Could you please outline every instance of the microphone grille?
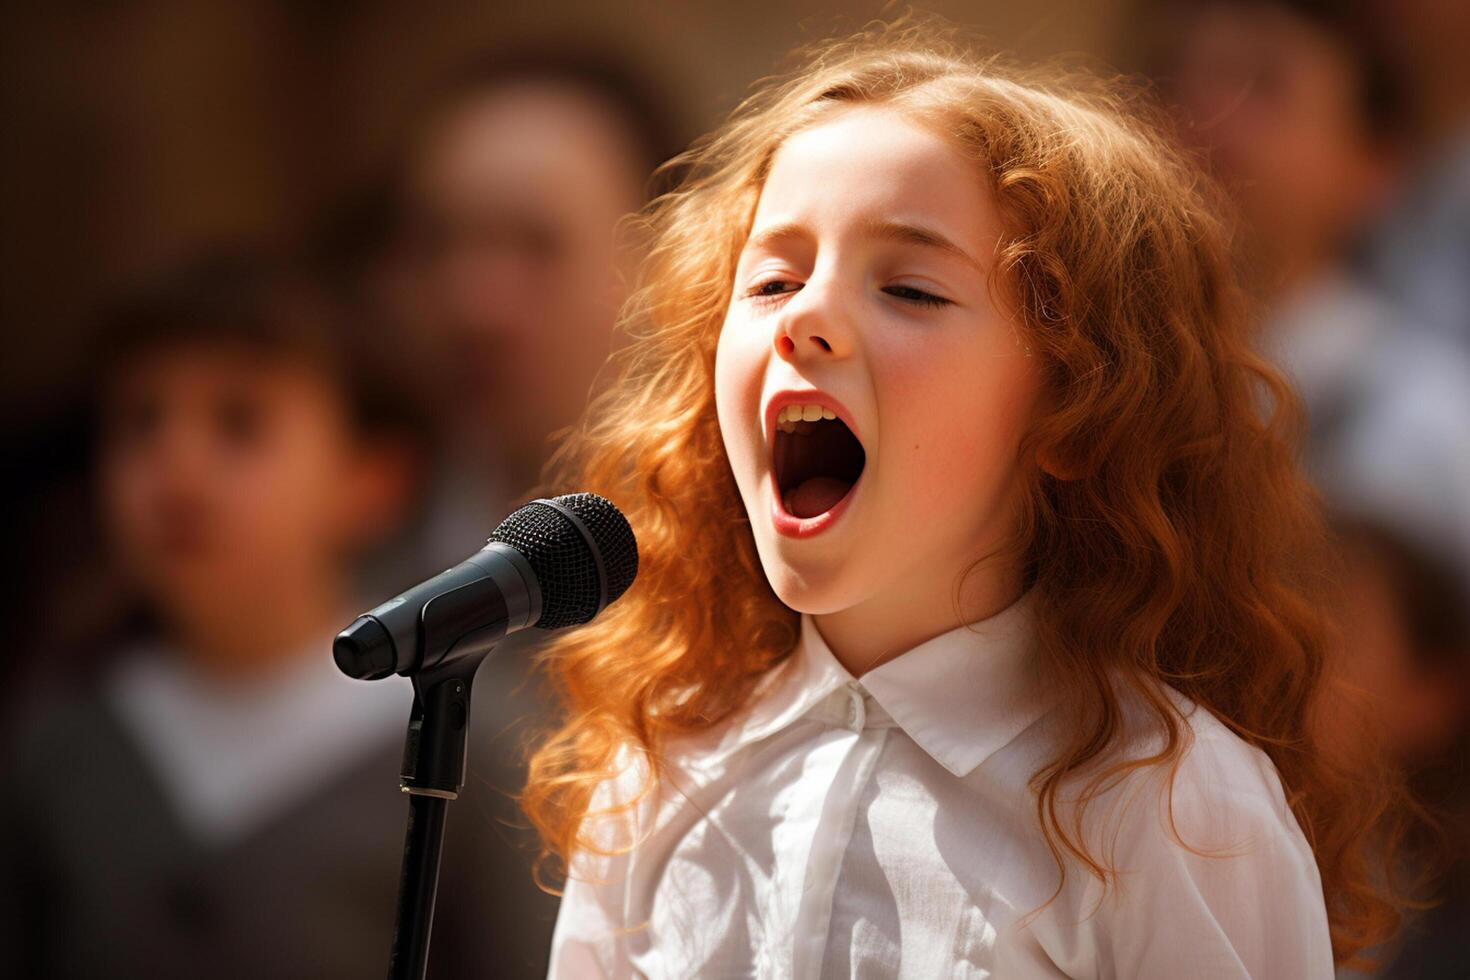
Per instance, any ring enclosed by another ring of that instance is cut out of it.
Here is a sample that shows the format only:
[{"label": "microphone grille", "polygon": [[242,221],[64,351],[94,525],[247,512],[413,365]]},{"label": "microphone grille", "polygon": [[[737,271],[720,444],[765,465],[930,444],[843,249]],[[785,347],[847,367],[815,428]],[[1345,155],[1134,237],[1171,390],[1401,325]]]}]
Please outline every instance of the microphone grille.
[{"label": "microphone grille", "polygon": [[554,629],[586,623],[625,592],[636,576],[638,565],[636,540],[626,519],[611,501],[592,493],[574,493],[530,502],[517,509],[499,525],[487,540],[506,543],[524,555],[537,577],[542,592],[542,614],[534,625],[543,629]]}]

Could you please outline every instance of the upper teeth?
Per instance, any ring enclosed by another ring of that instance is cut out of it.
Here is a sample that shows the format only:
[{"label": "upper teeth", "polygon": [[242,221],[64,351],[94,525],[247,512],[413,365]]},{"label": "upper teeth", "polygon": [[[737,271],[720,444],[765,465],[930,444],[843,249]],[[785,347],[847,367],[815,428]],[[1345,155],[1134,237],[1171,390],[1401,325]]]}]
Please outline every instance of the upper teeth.
[{"label": "upper teeth", "polygon": [[823,419],[831,420],[836,418],[835,412],[829,408],[816,404],[790,404],[778,410],[777,425],[781,431],[790,432],[796,431],[796,422],[813,422]]}]

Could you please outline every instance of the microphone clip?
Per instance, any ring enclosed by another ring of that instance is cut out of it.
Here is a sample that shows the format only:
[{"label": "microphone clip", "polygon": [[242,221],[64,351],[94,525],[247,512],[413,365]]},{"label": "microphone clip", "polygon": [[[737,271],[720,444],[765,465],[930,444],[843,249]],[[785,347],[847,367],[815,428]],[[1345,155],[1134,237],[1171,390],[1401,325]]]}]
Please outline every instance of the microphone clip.
[{"label": "microphone clip", "polygon": [[482,658],[455,661],[437,670],[415,674],[412,679],[415,696],[406,735],[400,775],[400,786],[403,793],[455,800],[465,783],[467,768],[467,740],[470,717],[472,680]]}]

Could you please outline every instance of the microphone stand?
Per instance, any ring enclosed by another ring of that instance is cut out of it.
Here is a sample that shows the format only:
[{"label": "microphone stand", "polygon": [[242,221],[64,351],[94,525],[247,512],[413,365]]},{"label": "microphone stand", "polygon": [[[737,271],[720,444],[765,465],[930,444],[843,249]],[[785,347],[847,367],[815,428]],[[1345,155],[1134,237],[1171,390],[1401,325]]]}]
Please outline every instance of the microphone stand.
[{"label": "microphone stand", "polygon": [[440,870],[448,802],[456,799],[465,781],[468,730],[472,680],[481,658],[471,656],[413,676],[415,696],[405,743],[400,787],[409,797],[409,809],[394,936],[388,980],[424,980]]},{"label": "microphone stand", "polygon": [[[424,980],[443,848],[446,808],[464,786],[472,681],[479,664],[511,630],[542,625],[542,576],[576,586],[567,593],[578,604],[564,603],[548,628],[587,622],[627,588],[636,572],[636,543],[626,520],[611,503],[590,493],[534,500],[503,521],[480,552],[357,618],[333,640],[333,657],[344,674],[361,679],[379,679],[396,673],[412,675],[415,696],[405,744],[400,786],[409,797],[409,812],[389,973],[390,980]],[[611,589],[602,553],[603,539],[619,553],[618,578]],[[595,598],[596,606],[586,618],[560,621]],[[561,530],[547,529],[545,509],[560,515]],[[522,540],[535,558],[528,558],[512,541]],[[595,575],[596,592],[587,590]]]}]

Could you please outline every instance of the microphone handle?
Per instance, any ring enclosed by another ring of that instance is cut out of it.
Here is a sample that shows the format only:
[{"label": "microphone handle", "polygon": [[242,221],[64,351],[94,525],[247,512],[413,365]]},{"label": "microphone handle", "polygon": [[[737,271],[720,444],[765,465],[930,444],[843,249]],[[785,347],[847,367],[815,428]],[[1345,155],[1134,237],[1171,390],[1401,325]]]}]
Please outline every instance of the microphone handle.
[{"label": "microphone handle", "polygon": [[342,672],[359,679],[379,679],[395,674],[411,675],[446,665],[456,659],[485,652],[506,634],[535,624],[541,616],[541,595],[538,580],[523,554],[504,542],[493,542],[461,563],[417,585],[359,617],[338,635],[333,645],[334,658]]}]

